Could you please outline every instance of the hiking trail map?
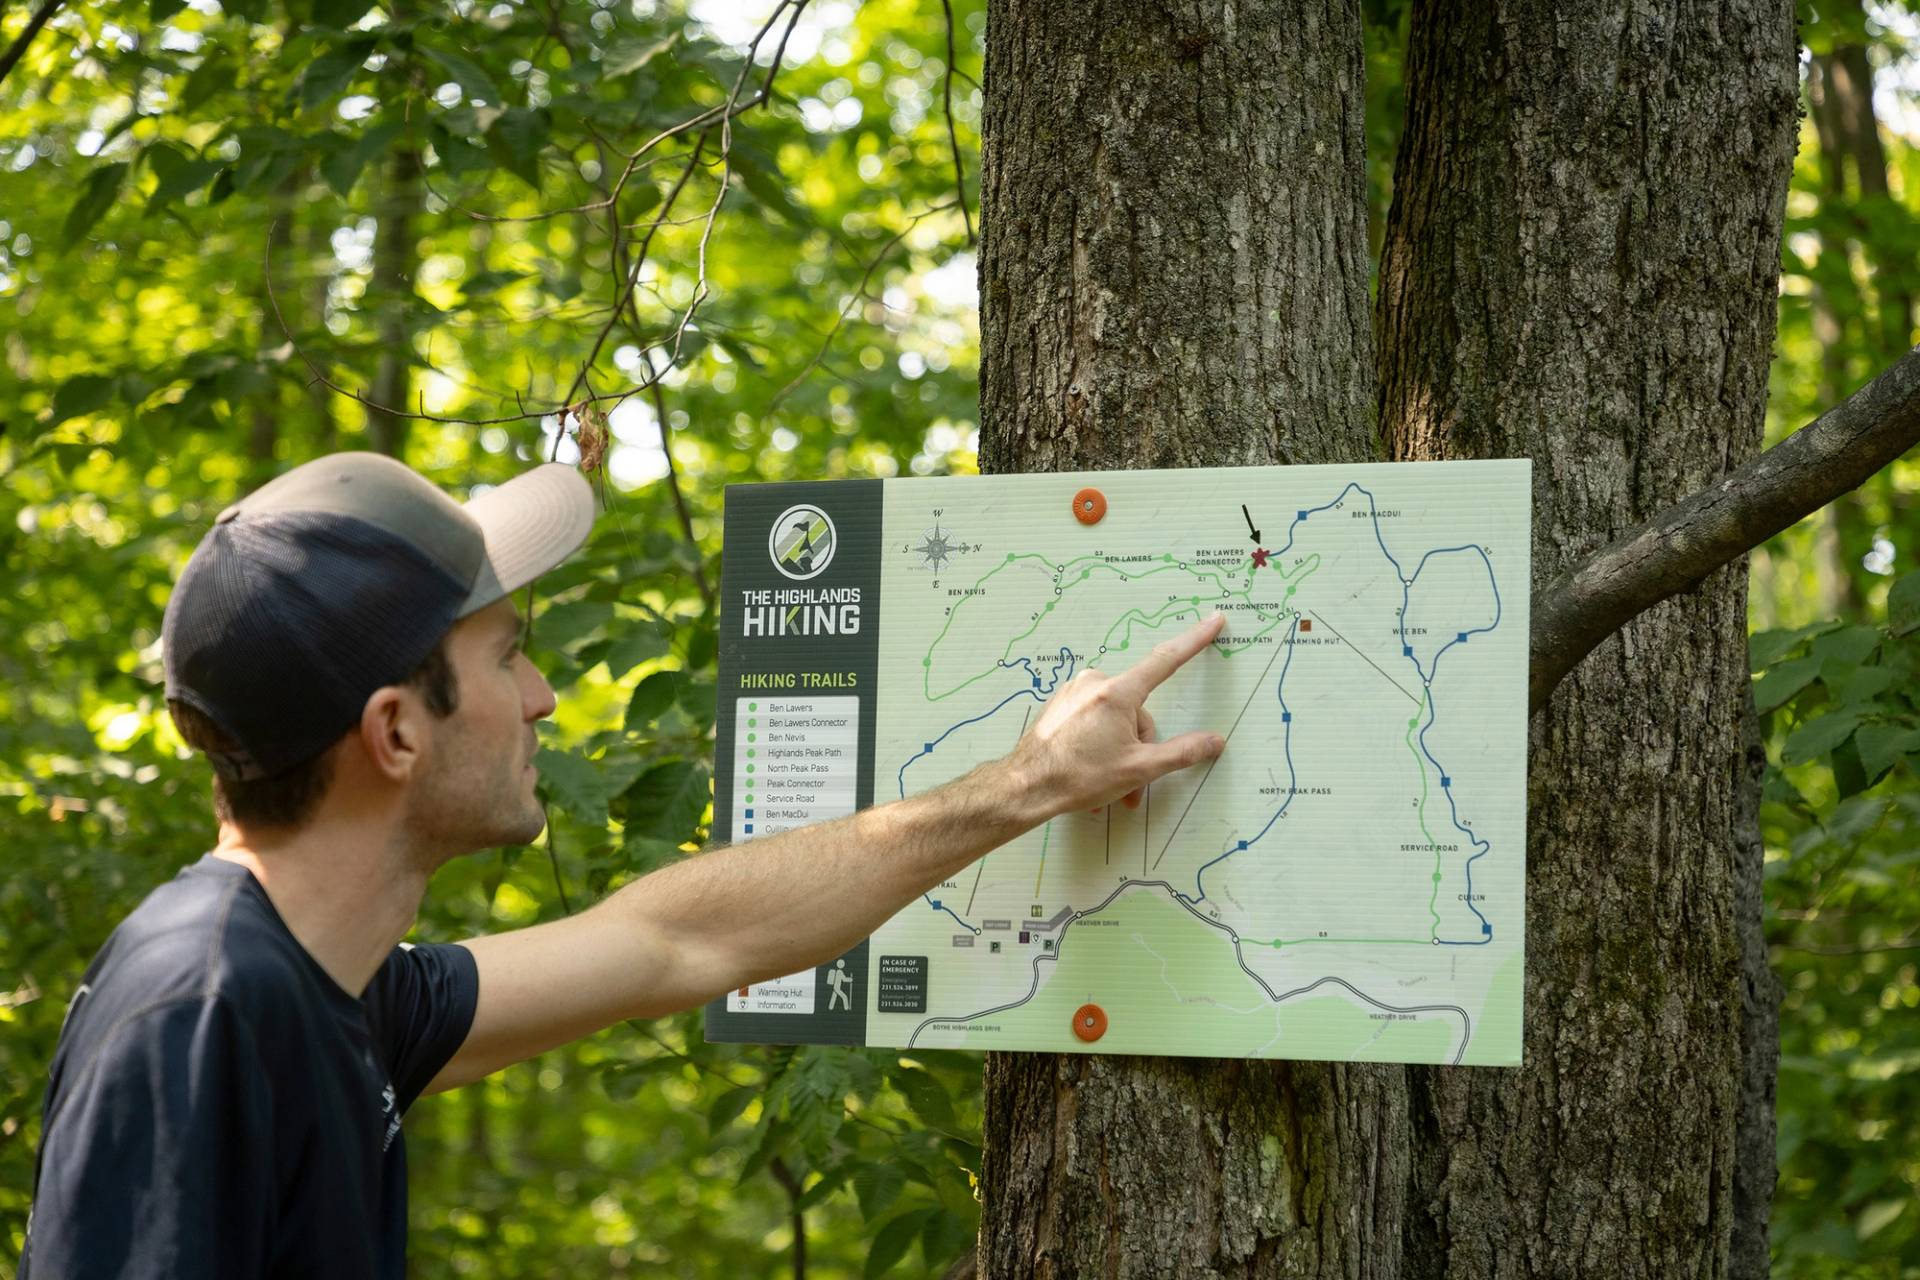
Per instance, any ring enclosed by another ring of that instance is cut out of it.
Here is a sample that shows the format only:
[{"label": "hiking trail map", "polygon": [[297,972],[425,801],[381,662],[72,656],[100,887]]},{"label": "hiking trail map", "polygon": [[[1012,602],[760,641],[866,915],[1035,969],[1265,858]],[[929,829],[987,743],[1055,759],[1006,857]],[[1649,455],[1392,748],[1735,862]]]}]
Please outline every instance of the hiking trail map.
[{"label": "hiking trail map", "polygon": [[1220,759],[1154,782],[1140,806],[1067,814],[996,850],[909,905],[849,953],[815,969],[735,991],[708,1006],[707,1037],[716,1041],[1518,1065],[1521,1054],[1531,464],[1520,460],[836,481],[729,486],[726,500],[713,832],[735,844],[916,794],[1007,753],[1054,691],[1088,667],[1114,674],[1215,609],[1228,616],[1224,634],[1148,698],[1161,737],[1208,728],[1228,738]]}]

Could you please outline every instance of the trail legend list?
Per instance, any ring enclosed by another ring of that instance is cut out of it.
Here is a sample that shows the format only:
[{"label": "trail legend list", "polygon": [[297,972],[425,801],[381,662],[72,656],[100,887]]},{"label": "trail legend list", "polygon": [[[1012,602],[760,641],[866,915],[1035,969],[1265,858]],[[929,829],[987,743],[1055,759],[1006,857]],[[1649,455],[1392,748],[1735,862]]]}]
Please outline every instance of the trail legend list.
[{"label": "trail legend list", "polygon": [[779,698],[747,697],[736,699],[733,777],[735,801],[732,839],[736,842],[854,813],[857,807],[859,706],[858,697]]}]

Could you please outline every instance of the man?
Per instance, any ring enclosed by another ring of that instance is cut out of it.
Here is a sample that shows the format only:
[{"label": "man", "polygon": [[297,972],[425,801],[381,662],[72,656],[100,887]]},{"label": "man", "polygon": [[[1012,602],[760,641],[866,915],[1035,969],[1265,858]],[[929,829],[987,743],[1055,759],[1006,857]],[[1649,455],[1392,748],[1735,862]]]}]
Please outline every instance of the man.
[{"label": "man", "polygon": [[1218,735],[1194,732],[1160,744],[1143,703],[1149,691],[1220,633],[1217,615],[1114,678],[1086,672],[1053,696],[1011,755],[927,794],[685,861],[635,881],[577,917],[456,945],[401,947],[433,871],[464,852],[532,841],[544,824],[534,785],[535,724],[554,710],[553,692],[519,647],[522,626],[509,594],[560,562],[585,539],[594,513],[590,487],[569,467],[542,466],[461,506],[400,463],[374,454],[336,454],[296,468],[220,514],[176,583],[163,624],[168,704],[181,731],[215,766],[219,843],[125,919],[90,966],[69,1010],[51,1071],[24,1277],[402,1276],[407,1212],[401,1118],[417,1095],[457,1086],[616,1022],[696,1007],[720,993],[835,958],[915,897],[987,851],[1063,812],[1101,806],[1222,750]]}]

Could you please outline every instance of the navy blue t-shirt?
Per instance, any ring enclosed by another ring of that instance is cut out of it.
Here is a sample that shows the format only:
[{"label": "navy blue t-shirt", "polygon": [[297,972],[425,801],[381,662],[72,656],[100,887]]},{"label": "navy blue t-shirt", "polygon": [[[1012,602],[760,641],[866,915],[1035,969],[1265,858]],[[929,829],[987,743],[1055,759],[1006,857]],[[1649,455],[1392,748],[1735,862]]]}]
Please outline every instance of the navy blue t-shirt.
[{"label": "navy blue t-shirt", "polygon": [[474,1013],[479,984],[472,954],[460,946],[396,947],[358,999],[341,989],[293,937],[247,868],[208,855],[150,894],[118,927],[87,970],[61,1032],[44,1109],[39,1176],[20,1277],[400,1277],[404,1275],[407,1208],[402,1114],[464,1042]]}]

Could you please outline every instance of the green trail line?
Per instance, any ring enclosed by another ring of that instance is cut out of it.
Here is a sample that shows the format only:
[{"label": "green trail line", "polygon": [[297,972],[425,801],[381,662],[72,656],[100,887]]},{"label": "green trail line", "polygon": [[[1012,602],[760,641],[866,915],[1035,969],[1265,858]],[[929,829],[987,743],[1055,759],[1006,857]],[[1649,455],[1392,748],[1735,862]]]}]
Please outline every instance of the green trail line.
[{"label": "green trail line", "polygon": [[1257,940],[1248,938],[1239,939],[1244,945],[1265,946],[1276,948],[1312,943],[1331,944],[1402,945],[1413,945],[1432,946],[1432,939],[1303,937],[1294,939]]},{"label": "green trail line", "polygon": [[1413,741],[1413,736],[1430,706],[1431,689],[1423,689],[1421,708],[1409,721],[1405,742],[1419,772],[1421,781],[1421,794],[1417,809],[1419,826],[1429,845],[1434,847],[1435,861],[1432,875],[1433,887],[1428,909],[1432,918],[1432,938],[1437,938],[1440,921],[1437,911],[1437,897],[1440,890],[1442,854],[1438,844],[1427,829],[1424,812],[1429,793],[1429,786],[1426,767]]},{"label": "green trail line", "polygon": [[[1250,566],[1245,575],[1245,584],[1240,591],[1232,591],[1222,569],[1192,567],[1174,563],[1172,554],[1167,552],[1160,567],[1132,574],[1097,557],[1087,555],[1057,566],[1040,553],[1009,553],[1006,559],[972,584],[977,589],[1004,569],[1026,561],[1036,561],[1053,573],[1057,598],[1044,604],[1030,627],[1009,639],[995,665],[936,695],[930,688],[933,654],[971,597],[965,597],[956,605],[923,660],[923,694],[928,702],[938,702],[994,674],[1019,641],[1036,632],[1066,592],[1089,579],[1094,570],[1104,570],[1129,583],[1167,572],[1184,572],[1197,579],[1210,579],[1218,591],[1215,600],[1240,600],[1250,604],[1254,574]],[[1158,613],[1149,618],[1135,608],[1123,614],[1108,629],[1103,644],[1113,641],[1115,631],[1125,623],[1128,633],[1116,647],[1123,649],[1129,645],[1134,620],[1149,623],[1164,620],[1168,614],[1198,608],[1200,596],[1171,599]],[[1288,584],[1286,596],[1290,597],[1298,585],[1320,567],[1321,557],[1315,552],[1302,561],[1291,576],[1277,564],[1268,565]],[[1253,611],[1269,625],[1245,639],[1249,641],[1274,629],[1286,620],[1286,614],[1271,615],[1257,605]],[[1069,582],[1069,571],[1092,561]],[[1220,648],[1221,656],[1230,657],[1239,649]]]},{"label": "green trail line", "polygon": [[1050,836],[1051,821],[1043,826],[1043,838],[1039,861],[1039,866],[1036,876],[1035,897],[1039,896]]}]

